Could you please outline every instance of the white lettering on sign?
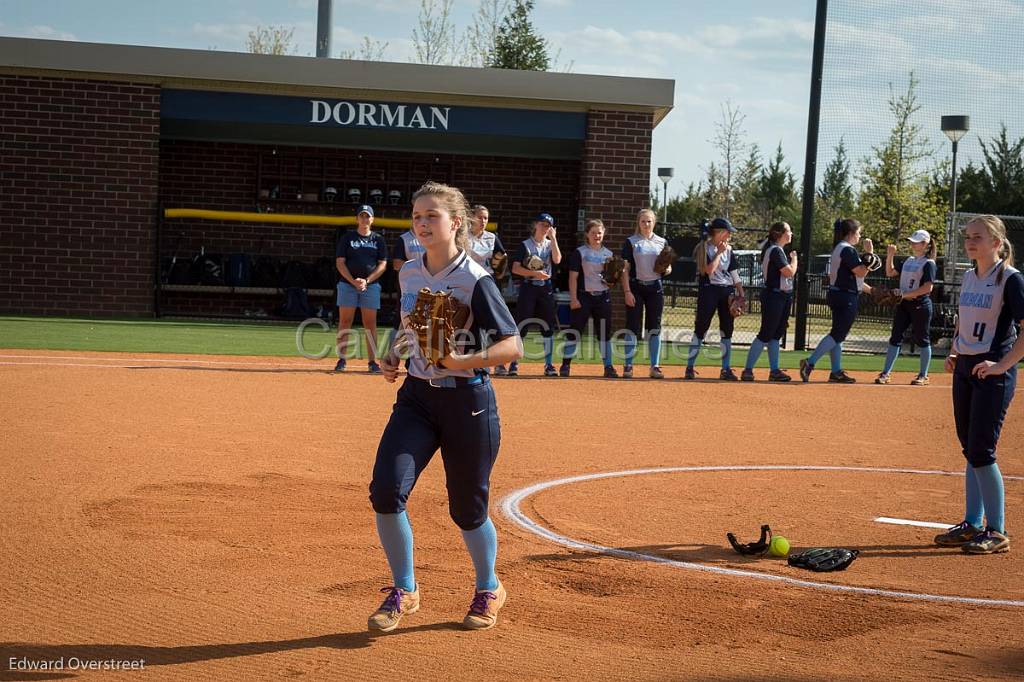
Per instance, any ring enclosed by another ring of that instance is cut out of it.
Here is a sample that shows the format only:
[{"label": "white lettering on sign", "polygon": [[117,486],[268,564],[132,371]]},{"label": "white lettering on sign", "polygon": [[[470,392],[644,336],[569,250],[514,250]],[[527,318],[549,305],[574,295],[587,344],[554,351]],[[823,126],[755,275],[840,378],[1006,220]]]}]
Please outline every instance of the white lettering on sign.
[{"label": "white lettering on sign", "polygon": [[323,100],[310,100],[312,106],[310,124],[326,124],[332,121],[339,125],[345,126],[356,125],[364,127],[412,128],[448,131],[451,107],[426,107],[382,104],[363,102],[352,103],[344,100],[333,104]]}]

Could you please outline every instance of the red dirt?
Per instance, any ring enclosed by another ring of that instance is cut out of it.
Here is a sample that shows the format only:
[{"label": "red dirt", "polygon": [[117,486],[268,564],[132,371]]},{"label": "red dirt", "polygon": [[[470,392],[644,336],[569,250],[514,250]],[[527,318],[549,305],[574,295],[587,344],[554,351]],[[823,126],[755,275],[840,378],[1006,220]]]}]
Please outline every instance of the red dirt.
[{"label": "red dirt", "polygon": [[[542,379],[537,365],[523,367],[530,376],[496,381],[505,438],[493,479],[492,513],[500,537],[498,572],[511,595],[495,630],[467,633],[457,627],[472,595],[472,569],[457,530],[447,516],[442,467],[432,462],[411,498],[423,608],[389,635],[370,637],[364,623],[389,579],[366,495],[375,449],[396,388],[366,373],[330,374],[328,361],[9,351],[0,372],[1,480],[0,679],[57,679],[58,672],[8,671],[9,660],[145,659],[139,679],[488,679],[1019,679],[1024,672],[1024,608],[919,602],[871,595],[845,595],[564,549],[513,524],[498,509],[504,496],[529,484],[585,473],[653,467],[776,464],[899,467],[959,471],[964,466],[953,432],[948,376],[936,376],[931,387],[864,385],[852,386],[596,379],[597,367],[576,367],[574,379]],[[1013,600],[1024,600],[1024,545],[1002,555],[976,557],[928,546],[934,530],[874,524],[876,515],[955,523],[962,513],[962,478],[881,473],[762,471],[670,473],[589,481],[542,491],[524,502],[523,511],[550,530],[578,540],[682,560],[865,587]],[[797,546],[844,544],[864,551],[846,572],[820,575],[789,568],[782,559],[744,559],[726,548],[726,530],[752,541],[765,521]],[[1000,445],[1003,474],[1022,476],[1020,399],[1012,406]],[[1015,529],[1024,501],[1024,480],[1007,480],[1008,528]],[[130,674],[65,670],[62,674],[95,680]]]}]

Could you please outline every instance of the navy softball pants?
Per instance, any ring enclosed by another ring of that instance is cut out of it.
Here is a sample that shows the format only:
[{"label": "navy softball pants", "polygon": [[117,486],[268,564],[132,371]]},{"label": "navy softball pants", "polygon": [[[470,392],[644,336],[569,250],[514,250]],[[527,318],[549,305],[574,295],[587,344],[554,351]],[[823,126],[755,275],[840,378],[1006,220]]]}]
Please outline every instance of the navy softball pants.
[{"label": "navy softball pants", "polygon": [[931,345],[930,334],[930,324],[933,312],[933,306],[929,297],[912,301],[901,301],[895,308],[892,332],[889,342],[890,346],[901,346],[904,334],[908,328],[912,328],[914,344],[920,347]]},{"label": "navy softball pants", "polygon": [[792,293],[763,289],[760,296],[761,308],[761,325],[757,337],[761,341],[766,344],[770,341],[782,339],[785,335],[791,310],[792,298]]},{"label": "navy softball pants", "polygon": [[593,293],[581,291],[577,297],[582,307],[571,311],[571,328],[581,336],[587,325],[588,320],[593,318],[595,330],[599,340],[603,342],[607,341],[610,335],[611,317],[611,299],[609,291]]},{"label": "navy softball pants", "polygon": [[734,328],[734,319],[730,313],[728,299],[735,289],[731,286],[726,286],[705,284],[698,287],[697,306],[695,324],[695,335],[702,340],[710,327],[712,318],[717,311],[719,321],[719,326],[722,340],[731,339]]},{"label": "navy softball pants", "polygon": [[658,280],[653,284],[643,284],[634,279],[630,283],[630,290],[635,298],[635,305],[631,307],[626,306],[626,326],[638,339],[643,337],[644,328],[653,333],[660,333],[664,304],[664,295],[662,282]]},{"label": "navy softball pants", "polygon": [[961,355],[957,357],[952,386],[953,408],[957,434],[965,457],[973,468],[989,466],[996,461],[995,452],[1002,425],[1015,390],[1017,370],[1015,366],[1004,374],[980,379],[972,375],[972,368],[983,360],[997,361],[1005,353],[979,355]]},{"label": "navy softball pants", "polygon": [[474,530],[488,519],[489,479],[500,446],[500,425],[493,387],[485,374],[479,384],[437,389],[424,380],[408,376],[398,391],[393,411],[379,444],[370,485],[370,498],[374,511],[383,514],[399,513],[405,509],[408,498],[420,475],[439,447],[445,471],[450,516],[462,530]]},{"label": "navy softball pants", "polygon": [[531,324],[538,324],[542,335],[550,338],[558,327],[555,293],[549,281],[542,286],[537,286],[525,281],[520,284],[515,314],[516,321],[523,336]]},{"label": "navy softball pants", "polygon": [[836,343],[840,344],[844,341],[852,327],[857,315],[859,308],[858,294],[853,292],[829,289],[826,299],[832,314],[832,324],[829,334]]}]

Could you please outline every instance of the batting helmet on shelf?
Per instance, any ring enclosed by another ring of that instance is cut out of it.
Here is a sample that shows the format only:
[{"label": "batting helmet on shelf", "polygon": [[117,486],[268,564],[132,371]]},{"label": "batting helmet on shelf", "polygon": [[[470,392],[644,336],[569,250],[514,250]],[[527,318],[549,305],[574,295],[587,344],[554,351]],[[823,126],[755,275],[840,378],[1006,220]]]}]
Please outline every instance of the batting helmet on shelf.
[{"label": "batting helmet on shelf", "polygon": [[375,205],[379,205],[383,203],[384,194],[383,190],[374,188],[370,190],[368,195],[371,203]]},{"label": "batting helmet on shelf", "polygon": [[323,199],[326,201],[331,202],[335,200],[338,193],[336,188],[332,186],[324,188],[323,195]]},{"label": "batting helmet on shelf", "polygon": [[347,195],[350,203],[355,204],[360,204],[362,200],[362,194],[360,189],[353,187],[348,190]]},{"label": "batting helmet on shelf", "polygon": [[388,194],[389,205],[398,205],[401,199],[401,191],[397,190],[391,190]]}]

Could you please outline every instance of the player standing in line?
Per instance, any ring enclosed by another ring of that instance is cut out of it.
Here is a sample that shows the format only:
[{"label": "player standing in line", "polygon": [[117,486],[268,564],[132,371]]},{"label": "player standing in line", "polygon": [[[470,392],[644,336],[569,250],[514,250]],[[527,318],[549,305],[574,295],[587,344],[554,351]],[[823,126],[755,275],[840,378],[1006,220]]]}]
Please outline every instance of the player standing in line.
[{"label": "player standing in line", "polygon": [[[562,255],[557,242],[553,216],[542,212],[533,223],[533,235],[522,242],[517,249],[511,268],[512,273],[522,278],[516,309],[517,322],[520,326],[520,333],[525,337],[530,321],[540,320],[542,340],[545,359],[544,376],[557,377],[557,371],[553,365],[553,336],[557,327],[557,307],[552,283],[553,267],[561,262]],[[541,270],[528,270],[522,263],[530,256],[537,256],[544,263]],[[508,376],[518,376],[518,362],[512,362],[508,369]]]},{"label": "player standing in line", "polygon": [[336,267],[342,278],[337,284],[337,303],[339,307],[339,320],[336,346],[339,358],[334,371],[340,372],[345,370],[351,332],[356,308],[359,308],[367,342],[368,368],[371,373],[380,373],[381,369],[376,360],[376,326],[377,312],[380,307],[381,287],[377,280],[385,273],[387,259],[387,248],[382,235],[372,231],[374,214],[372,206],[364,205],[359,208],[357,216],[357,227],[355,231],[348,230],[340,237],[336,246]]},{"label": "player standing in line", "polygon": [[660,340],[664,298],[662,277],[671,273],[671,265],[663,275],[654,271],[655,262],[666,245],[666,240],[654,233],[656,215],[651,209],[643,209],[637,214],[636,232],[625,240],[621,254],[627,265],[622,279],[626,309],[626,323],[628,331],[625,341],[625,361],[622,377],[632,378],[637,339],[643,335],[646,325],[650,365],[649,377],[662,380],[665,376],[660,367],[661,344]]},{"label": "player standing in line", "polygon": [[[397,627],[402,617],[420,609],[420,594],[414,574],[412,529],[404,509],[416,481],[439,447],[444,464],[451,517],[461,530],[476,572],[475,594],[463,624],[472,630],[493,627],[507,594],[494,572],[497,549],[496,530],[488,514],[489,479],[500,445],[500,425],[494,392],[485,367],[519,358],[523,354],[518,329],[492,277],[465,254],[470,211],[460,190],[430,181],[413,194],[412,221],[416,237],[425,248],[425,255],[405,264],[399,274],[403,325],[415,305],[418,292],[425,287],[435,292],[449,291],[471,310],[468,340],[439,363],[428,365],[418,344],[405,338],[399,343],[409,350],[408,376],[399,389],[393,411],[379,443],[370,491],[379,536],[392,574],[393,586],[381,590],[388,595],[368,620],[369,629],[387,632]],[[392,382],[397,378],[398,360],[389,352],[383,360],[385,380]]]},{"label": "player standing in line", "polygon": [[794,250],[787,257],[783,247],[791,242],[793,234],[790,226],[784,222],[776,222],[771,226],[763,248],[761,260],[764,284],[760,297],[762,312],[760,329],[750,348],[741,377],[742,381],[754,381],[753,369],[763,349],[767,347],[770,367],[769,382],[789,382],[792,378],[780,369],[780,341],[785,335],[792,305],[793,279],[798,269],[797,254]]},{"label": "player standing in line", "polygon": [[603,222],[597,218],[587,221],[585,233],[586,242],[570,254],[568,282],[570,298],[572,337],[566,340],[559,376],[570,377],[571,362],[576,352],[577,345],[590,319],[594,320],[604,367],[604,378],[618,378],[618,374],[612,365],[611,344],[609,340],[611,320],[611,301],[609,288],[602,279],[603,266],[614,254],[603,245],[605,230]]},{"label": "player standing in line", "polygon": [[[396,292],[398,288],[397,285],[398,275],[405,262],[422,256],[424,249],[418,240],[412,228],[403,233],[394,248],[391,261],[393,269],[396,275]],[[401,313],[400,300],[396,300],[393,323],[388,339],[387,348],[392,346],[401,324]]]},{"label": "player standing in line", "polygon": [[735,292],[744,297],[744,291],[738,272],[738,266],[728,241],[735,229],[727,219],[719,217],[711,222],[707,232],[694,250],[698,276],[698,292],[694,334],[690,345],[684,379],[694,379],[697,375],[694,366],[705,336],[710,326],[712,318],[717,311],[721,336],[722,364],[720,379],[730,381],[739,380],[731,367],[731,338],[734,327],[734,319],[730,311],[729,296]]},{"label": "player standing in line", "polygon": [[932,355],[930,324],[933,313],[933,308],[930,296],[937,271],[935,262],[936,246],[927,230],[917,230],[908,238],[914,256],[905,260],[899,269],[895,268],[894,259],[897,249],[895,245],[888,245],[885,264],[887,277],[900,277],[900,290],[903,297],[894,312],[893,326],[883,370],[875,380],[875,384],[888,384],[893,366],[899,354],[904,334],[912,326],[914,343],[920,348],[920,363],[918,375],[910,382],[914,385],[929,385],[928,370]]},{"label": "player standing in line", "polygon": [[[826,353],[831,353],[831,370],[828,381],[832,383],[852,384],[857,382],[841,368],[842,344],[852,327],[859,308],[859,294],[862,290],[870,294],[871,288],[864,281],[869,269],[863,263],[854,246],[861,241],[861,225],[856,219],[841,219],[834,222],[835,245],[829,261],[828,271],[830,284],[827,294],[827,302],[832,312],[832,325],[829,333],[819,343],[810,357],[800,361],[800,379],[806,383],[818,360]],[[870,239],[864,239],[864,251],[873,254],[873,246]]]},{"label": "player standing in line", "polygon": [[[486,227],[489,220],[489,208],[480,204],[472,206],[473,218],[469,233],[467,254],[491,275],[494,276],[494,270],[491,264],[491,259],[495,253],[501,254],[506,253],[500,239],[495,233],[487,231]],[[507,371],[504,365],[497,365],[493,371],[495,375],[502,376],[506,375]],[[501,286],[498,281],[499,291]]]},{"label": "player standing in line", "polygon": [[1024,323],[1024,278],[1014,266],[1013,251],[1001,219],[992,215],[984,215],[973,219],[965,228],[964,248],[976,266],[964,274],[959,298],[958,321],[951,351],[945,362],[946,371],[953,373],[952,398],[957,435],[967,462],[965,485],[966,510],[963,522],[934,537],[939,546],[960,546],[965,553],[984,554],[1009,551],[1010,543],[1005,527],[1003,478],[996,462],[996,448],[1002,425],[1015,390],[1018,364],[1024,356],[1024,336],[1019,336],[1019,326]]}]

